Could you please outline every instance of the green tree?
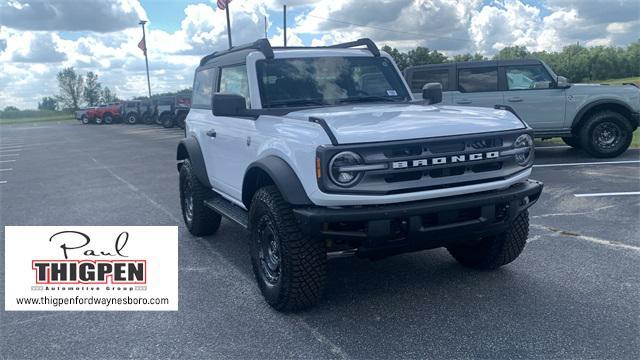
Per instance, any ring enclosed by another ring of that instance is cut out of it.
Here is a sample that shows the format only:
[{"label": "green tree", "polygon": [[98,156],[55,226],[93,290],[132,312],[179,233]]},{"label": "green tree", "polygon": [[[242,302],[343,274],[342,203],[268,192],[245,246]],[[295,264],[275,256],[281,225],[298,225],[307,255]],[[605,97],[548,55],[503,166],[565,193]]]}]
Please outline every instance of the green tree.
[{"label": "green tree", "polygon": [[494,59],[520,59],[529,58],[530,54],[526,47],[520,46],[509,46],[511,47],[506,47],[500,50],[494,57]]},{"label": "green tree", "polygon": [[467,53],[466,54],[462,54],[454,55],[452,59],[453,62],[460,62],[477,61],[481,61],[488,60],[488,58],[478,53],[473,54]]},{"label": "green tree", "polygon": [[402,72],[406,67],[407,67],[411,64],[409,64],[409,58],[408,60],[407,54],[401,52],[397,49],[386,45],[380,49],[388,53],[391,55],[397,65]]},{"label": "green tree", "polygon": [[409,63],[412,65],[437,64],[447,62],[447,57],[443,54],[435,50],[430,50],[429,48],[421,47],[417,47],[417,48],[408,52],[407,55],[409,59]]},{"label": "green tree", "polygon": [[83,97],[85,101],[89,106],[93,106],[97,105],[100,101],[101,93],[101,85],[98,81],[98,75],[90,71],[85,75],[85,82],[83,92]]},{"label": "green tree", "polygon": [[13,106],[7,106],[4,108],[4,112],[16,112],[20,111],[17,107]]},{"label": "green tree", "polygon": [[57,99],[62,103],[64,108],[69,108],[75,110],[79,108],[81,101],[84,81],[83,76],[76,73],[73,67],[62,69],[57,75],[58,84],[60,92]]},{"label": "green tree", "polygon": [[112,92],[110,88],[106,86],[101,90],[100,101],[103,103],[108,103],[115,102],[119,100],[115,92]]},{"label": "green tree", "polygon": [[43,97],[41,102],[38,103],[38,109],[41,110],[45,110],[56,111],[58,108],[58,100],[54,97],[50,97],[46,96],[48,97]]}]

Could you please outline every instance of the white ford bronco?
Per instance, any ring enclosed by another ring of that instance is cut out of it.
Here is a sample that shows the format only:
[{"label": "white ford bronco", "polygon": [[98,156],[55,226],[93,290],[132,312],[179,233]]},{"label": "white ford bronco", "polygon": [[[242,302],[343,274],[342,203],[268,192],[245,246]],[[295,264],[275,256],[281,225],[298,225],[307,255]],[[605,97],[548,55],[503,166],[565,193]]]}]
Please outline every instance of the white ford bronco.
[{"label": "white ford bronco", "polygon": [[508,110],[433,105],[443,99],[440,84],[425,84],[421,100],[415,100],[392,58],[368,39],[328,47],[312,48],[275,48],[265,39],[203,57],[195,73],[191,109],[186,120],[185,137],[177,147],[181,207],[186,226],[194,236],[209,236],[218,230],[223,216],[250,231],[250,255],[258,285],[267,302],[279,311],[299,310],[317,303],[325,286],[328,258],[350,255],[374,258],[444,246],[463,265],[479,269],[494,269],[513,261],[524,248],[528,234],[528,208],[538,200],[543,184],[529,179],[534,153],[532,130]]}]

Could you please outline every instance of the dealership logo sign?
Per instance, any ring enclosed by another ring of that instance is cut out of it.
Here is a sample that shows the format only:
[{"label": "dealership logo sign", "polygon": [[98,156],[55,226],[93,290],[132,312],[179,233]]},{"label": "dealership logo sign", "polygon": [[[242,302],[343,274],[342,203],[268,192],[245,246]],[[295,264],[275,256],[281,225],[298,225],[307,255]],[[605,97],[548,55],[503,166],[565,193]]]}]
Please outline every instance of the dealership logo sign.
[{"label": "dealership logo sign", "polygon": [[5,232],[5,310],[178,310],[178,231],[176,226],[161,227],[146,226],[120,227],[115,226],[97,227],[21,227],[7,226]]}]

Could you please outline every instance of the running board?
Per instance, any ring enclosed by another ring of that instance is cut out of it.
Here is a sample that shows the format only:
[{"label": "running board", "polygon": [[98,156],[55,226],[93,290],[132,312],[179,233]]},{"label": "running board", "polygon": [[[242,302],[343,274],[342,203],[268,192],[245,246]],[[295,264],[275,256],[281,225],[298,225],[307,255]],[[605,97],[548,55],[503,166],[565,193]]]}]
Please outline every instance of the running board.
[{"label": "running board", "polygon": [[204,201],[204,205],[221,215],[230,220],[238,224],[247,230],[248,226],[248,215],[247,211],[246,211],[223,198],[219,196],[214,197]]}]

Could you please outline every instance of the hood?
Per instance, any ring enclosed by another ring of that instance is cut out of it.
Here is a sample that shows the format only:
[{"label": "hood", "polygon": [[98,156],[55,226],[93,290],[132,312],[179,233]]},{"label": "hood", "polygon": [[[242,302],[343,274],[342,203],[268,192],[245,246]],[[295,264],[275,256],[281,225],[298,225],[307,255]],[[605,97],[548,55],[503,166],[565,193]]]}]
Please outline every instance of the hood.
[{"label": "hood", "polygon": [[340,144],[344,144],[402,140],[472,134],[520,129],[524,129],[525,125],[512,114],[506,111],[487,108],[444,106],[429,106],[404,103],[400,104],[376,103],[319,108],[299,111],[289,113],[286,117],[303,120],[308,120],[310,116],[324,119]]}]

